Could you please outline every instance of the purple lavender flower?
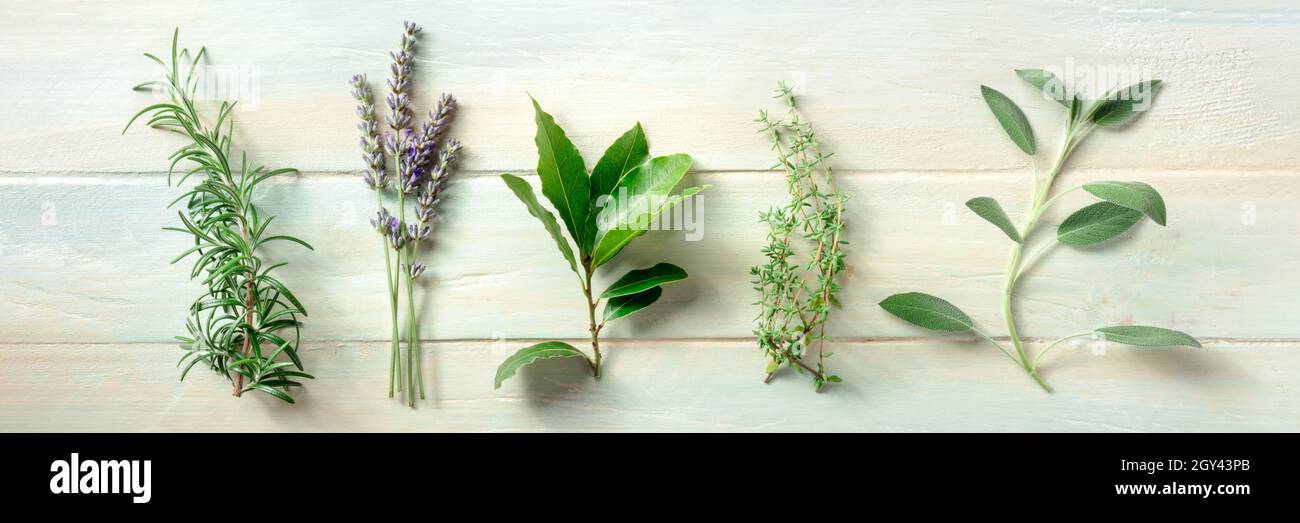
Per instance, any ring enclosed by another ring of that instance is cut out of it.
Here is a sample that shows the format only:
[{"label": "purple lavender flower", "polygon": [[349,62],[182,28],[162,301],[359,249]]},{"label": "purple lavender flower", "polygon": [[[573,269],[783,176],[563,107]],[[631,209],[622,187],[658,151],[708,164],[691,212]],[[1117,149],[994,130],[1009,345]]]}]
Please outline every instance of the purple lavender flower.
[{"label": "purple lavender flower", "polygon": [[417,163],[423,166],[429,164],[434,156],[438,142],[448,125],[456,106],[456,100],[450,95],[444,93],[439,99],[435,108],[429,112],[428,120],[422,125]]},{"label": "purple lavender flower", "polygon": [[370,218],[370,222],[377,232],[386,235],[390,227],[389,221],[393,219],[387,208],[381,208],[374,217]]},{"label": "purple lavender flower", "polygon": [[392,130],[397,131],[410,128],[411,116],[409,108],[410,100],[408,92],[409,86],[409,79],[416,40],[416,35],[420,29],[416,24],[409,22],[404,22],[404,30],[398,50],[390,53],[393,63],[390,68],[392,75],[388,81],[388,85],[391,92],[386,99],[391,115],[387,121]]},{"label": "purple lavender flower", "polygon": [[358,125],[358,129],[361,133],[360,146],[362,150],[362,158],[366,165],[362,175],[363,179],[368,186],[377,190],[386,187],[389,182],[389,177],[385,167],[384,154],[380,146],[378,127],[375,121],[373,95],[365,75],[358,74],[352,77],[350,82],[353,88],[352,95],[358,101],[357,112],[361,121]]},{"label": "purple lavender flower", "polygon": [[412,279],[418,278],[425,270],[426,268],[425,264],[418,262],[410,266],[410,274]]},{"label": "purple lavender flower", "polygon": [[386,232],[386,236],[394,250],[402,250],[405,246],[407,242],[407,238],[405,234],[405,229],[400,224],[399,220],[395,217],[390,217],[388,223],[388,227]]}]

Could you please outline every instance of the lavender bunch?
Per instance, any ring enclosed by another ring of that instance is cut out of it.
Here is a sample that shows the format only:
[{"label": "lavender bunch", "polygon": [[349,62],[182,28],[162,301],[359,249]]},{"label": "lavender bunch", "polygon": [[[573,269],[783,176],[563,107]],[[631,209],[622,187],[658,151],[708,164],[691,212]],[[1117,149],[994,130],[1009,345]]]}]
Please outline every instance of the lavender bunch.
[{"label": "lavender bunch", "polygon": [[[420,399],[425,399],[419,347],[418,325],[414,295],[414,282],[426,269],[425,264],[417,261],[419,246],[430,239],[437,206],[462,146],[454,139],[443,140],[456,106],[453,96],[443,94],[420,127],[414,126],[411,108],[410,77],[419,26],[405,21],[398,50],[392,52],[391,77],[386,81],[390,92],[385,99],[390,112],[385,121],[388,130],[382,131],[375,113],[374,97],[365,75],[356,75],[351,78],[352,93],[357,102],[362,159],[366,166],[362,174],[363,181],[375,191],[377,210],[370,223],[381,236],[385,258],[386,280],[389,292],[392,342],[389,382],[389,398],[405,381],[408,405],[414,406],[416,390]],[[404,285],[407,307],[407,349],[403,359],[398,313]],[[384,203],[389,193],[396,202],[396,212],[390,212]],[[409,200],[414,200],[414,220],[406,219]],[[391,158],[392,170],[387,169]]]}]

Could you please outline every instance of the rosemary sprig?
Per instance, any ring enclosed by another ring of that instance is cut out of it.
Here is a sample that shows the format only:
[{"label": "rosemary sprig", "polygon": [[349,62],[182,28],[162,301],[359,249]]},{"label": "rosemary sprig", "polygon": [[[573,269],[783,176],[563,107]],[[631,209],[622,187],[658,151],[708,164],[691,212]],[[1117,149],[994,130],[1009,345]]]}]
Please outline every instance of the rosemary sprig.
[{"label": "rosemary sprig", "polygon": [[[405,377],[408,406],[414,406],[417,389],[420,400],[425,398],[419,345],[418,320],[414,292],[415,281],[425,270],[425,264],[416,261],[420,243],[430,239],[436,206],[462,146],[454,139],[442,140],[455,108],[455,99],[444,93],[419,129],[414,128],[410,108],[410,77],[419,27],[412,22],[405,22],[398,50],[392,53],[391,76],[387,83],[390,93],[386,98],[390,113],[385,122],[389,130],[381,133],[375,113],[373,93],[364,75],[354,75],[351,80],[360,123],[362,158],[366,165],[362,178],[375,193],[378,210],[371,223],[381,235],[385,259],[385,275],[389,296],[392,341],[388,393],[393,398],[395,388],[400,391]],[[398,317],[403,285],[405,288],[407,346],[405,372],[402,367],[401,338]],[[391,213],[385,205],[385,195],[390,191],[396,193],[397,213]],[[407,219],[408,200],[414,201],[414,221]],[[386,157],[392,159],[394,169],[388,170]],[[396,183],[390,173],[396,173]]]},{"label": "rosemary sprig", "polygon": [[[291,236],[265,234],[274,216],[262,216],[253,202],[254,188],[276,175],[297,172],[293,169],[266,170],[263,166],[252,167],[243,153],[237,166],[230,161],[234,102],[221,101],[213,125],[205,125],[197,108],[195,70],[206,53],[205,47],[193,54],[178,45],[178,30],[174,31],[169,64],[149,52],[144,55],[164,68],[166,81],[149,81],[136,86],[135,90],[162,89],[171,100],[148,106],[131,118],[123,133],[140,117],[149,113],[148,126],[184,135],[190,142],[172,154],[168,175],[169,186],[176,166],[185,160],[194,165],[174,185],[179,187],[196,174],[201,180],[169,204],[169,208],[184,200],[185,208],[177,213],[183,227],[163,228],[191,235],[195,244],[171,262],[197,255],[190,278],[202,277],[208,291],[192,303],[187,326],[189,337],[176,336],[186,352],[177,365],[184,364],[180,380],[200,361],[233,383],[235,396],[255,389],[292,404],[291,388],[302,384],[296,380],[313,378],[305,372],[297,351],[300,339],[300,316],[308,315],[304,307],[283,283],[269,274],[284,264],[265,265],[258,248],[275,241],[287,241],[311,249],[310,244]],[[293,329],[292,343],[279,333]]]},{"label": "rosemary sprig", "polygon": [[[785,171],[790,203],[760,213],[760,220],[769,226],[768,243],[762,250],[768,261],[751,269],[754,287],[759,293],[760,312],[755,321],[754,334],[769,360],[765,382],[770,382],[781,365],[787,365],[801,373],[806,371],[812,375],[816,392],[820,392],[827,382],[841,382],[841,377],[827,373],[825,359],[832,354],[825,351],[826,327],[832,305],[838,305],[836,295],[840,288],[835,279],[844,267],[843,238],[845,197],[834,184],[832,168],[826,161],[831,155],[820,153],[813,126],[800,117],[791,89],[782,81],[775,96],[785,103],[789,120],[773,120],[764,109],[756,120],[762,127],[761,132],[771,139],[780,167]],[[810,247],[806,264],[798,265],[795,246],[790,237],[795,234],[801,235]]]}]

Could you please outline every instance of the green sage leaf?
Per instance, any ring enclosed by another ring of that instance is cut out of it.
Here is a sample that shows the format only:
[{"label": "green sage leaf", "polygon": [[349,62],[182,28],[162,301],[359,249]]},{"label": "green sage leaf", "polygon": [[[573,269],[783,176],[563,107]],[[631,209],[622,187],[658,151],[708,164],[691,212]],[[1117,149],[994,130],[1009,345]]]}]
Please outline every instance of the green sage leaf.
[{"label": "green sage leaf", "polygon": [[586,359],[586,355],[568,343],[557,341],[547,341],[523,348],[502,362],[498,367],[495,377],[495,388],[499,389],[504,381],[515,375],[519,369],[536,361],[544,359],[575,357],[582,357]]},{"label": "green sage leaf", "polygon": [[966,206],[979,216],[997,227],[1001,230],[1011,239],[1017,243],[1023,243],[1023,239],[1010,220],[1001,206],[998,201],[990,197],[977,197],[966,202]]},{"label": "green sage leaf", "polygon": [[562,234],[557,221],[553,214],[541,206],[535,195],[531,186],[528,182],[516,176],[509,174],[502,174],[501,178],[522,203],[524,203],[530,214],[537,218],[544,226],[553,239],[561,253],[565,258],[573,271],[577,274],[577,267],[574,254],[569,243]]},{"label": "green sage leaf", "polygon": [[1012,141],[1026,154],[1032,155],[1036,152],[1036,147],[1032,129],[1022,110],[1011,100],[1000,92],[989,87],[981,85],[981,92],[984,100]]},{"label": "green sage leaf", "polygon": [[894,315],[913,324],[928,329],[952,332],[958,332],[970,330],[973,326],[971,319],[961,310],[947,301],[932,295],[916,292],[891,295],[879,303],[882,308]]},{"label": "green sage leaf", "polygon": [[663,292],[662,287],[657,286],[639,293],[615,297],[608,300],[603,315],[603,322],[608,322],[628,315],[638,311],[650,305],[659,299]]},{"label": "green sage leaf", "polygon": [[1152,347],[1181,346],[1201,347],[1200,342],[1193,337],[1183,332],[1151,326],[1128,325],[1098,328],[1095,332],[1103,336],[1106,340],[1129,345]]},{"label": "green sage leaf", "polygon": [[1060,242],[1079,246],[1097,244],[1115,237],[1128,230],[1142,218],[1143,213],[1126,207],[1103,201],[1085,207],[1066,218],[1058,228],[1057,237]]},{"label": "green sage leaf", "polygon": [[1070,97],[1066,92],[1064,83],[1052,73],[1048,71],[1039,69],[1015,69],[1017,76],[1034,86],[1046,96],[1056,101],[1067,108],[1071,105]]},{"label": "green sage leaf", "polygon": [[606,289],[599,297],[604,298],[612,298],[618,296],[625,296],[648,290],[666,283],[686,279],[686,270],[670,263],[657,263],[654,267],[629,271]]},{"label": "green sage leaf", "polygon": [[1162,84],[1162,80],[1152,80],[1148,82],[1140,82],[1118,90],[1099,102],[1091,117],[1092,122],[1102,127],[1111,128],[1117,128],[1126,125],[1135,119],[1149,107]]},{"label": "green sage leaf", "polygon": [[1151,186],[1145,183],[1139,182],[1104,181],[1084,184],[1084,190],[1104,200],[1133,210],[1140,211],[1162,226],[1166,225],[1166,211],[1165,204],[1160,194]]},{"label": "green sage leaf", "polygon": [[539,158],[537,170],[541,181],[543,195],[550,201],[565,224],[579,251],[585,254],[589,252],[593,239],[587,232],[586,228],[590,209],[590,186],[583,159],[566,135],[563,129],[556,124],[552,116],[543,111],[537,101],[533,99],[537,129],[535,140],[538,150]]}]

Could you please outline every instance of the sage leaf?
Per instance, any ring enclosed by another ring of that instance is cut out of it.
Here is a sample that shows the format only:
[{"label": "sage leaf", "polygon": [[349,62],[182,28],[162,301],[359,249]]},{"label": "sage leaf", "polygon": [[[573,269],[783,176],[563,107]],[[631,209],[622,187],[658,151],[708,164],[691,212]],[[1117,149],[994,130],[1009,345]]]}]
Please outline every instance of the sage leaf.
[{"label": "sage leaf", "polygon": [[581,357],[585,359],[586,355],[568,343],[557,341],[547,341],[523,348],[502,362],[498,367],[495,377],[495,388],[499,389],[504,381],[515,375],[517,370],[538,360],[573,357]]},{"label": "sage leaf", "polygon": [[1066,218],[1058,228],[1057,239],[1062,243],[1080,246],[1096,244],[1110,239],[1128,230],[1142,218],[1143,213],[1126,207],[1103,201],[1085,207]]},{"label": "sage leaf", "polygon": [[1151,186],[1145,183],[1139,182],[1104,181],[1085,184],[1082,189],[1101,199],[1133,210],[1140,211],[1162,226],[1166,225],[1166,211],[1165,204],[1160,194]]},{"label": "sage leaf", "polygon": [[700,189],[688,190],[675,197],[670,194],[689,169],[693,162],[692,158],[684,153],[653,158],[639,165],[619,181],[610,196],[612,200],[600,210],[597,219],[597,233],[592,255],[597,267],[610,260],[629,242],[646,231],[654,219],[686,197],[697,193]]},{"label": "sage leaf", "polygon": [[1183,332],[1151,326],[1131,325],[1098,328],[1095,332],[1103,336],[1106,340],[1129,345],[1151,347],[1183,346],[1202,347],[1199,341],[1193,337]]},{"label": "sage leaf", "polygon": [[981,85],[981,93],[987,105],[1013,142],[1026,154],[1032,155],[1036,152],[1036,147],[1032,129],[1022,110],[1011,100],[1002,93],[987,86]]},{"label": "sage leaf", "polygon": [[1118,90],[1100,102],[1092,114],[1091,121],[1099,126],[1109,128],[1117,128],[1126,125],[1135,119],[1149,107],[1162,84],[1162,80],[1152,80],[1148,82],[1140,82]]},{"label": "sage leaf", "polygon": [[1039,69],[1017,69],[1015,71],[1018,76],[1035,87],[1045,95],[1068,108],[1071,104],[1071,97],[1066,94],[1064,83],[1052,73],[1048,71]]},{"label": "sage leaf", "polygon": [[601,298],[611,298],[639,293],[666,283],[685,279],[689,276],[686,271],[680,267],[669,263],[661,262],[649,268],[630,271],[613,283],[602,293]]},{"label": "sage leaf", "polygon": [[543,225],[574,272],[578,273],[575,257],[569,242],[565,239],[553,214],[542,206],[536,197],[530,184],[526,181],[509,173],[500,175],[503,180],[520,201],[524,203],[530,214],[537,218]]},{"label": "sage leaf", "polygon": [[542,193],[553,205],[581,252],[585,254],[589,252],[593,239],[586,229],[590,207],[590,187],[584,161],[561,127],[556,124],[552,116],[544,112],[536,100],[532,98],[537,128],[535,140],[539,156],[537,171],[541,179]]},{"label": "sage leaf", "polygon": [[878,304],[893,315],[918,326],[929,329],[952,332],[960,332],[972,329],[974,325],[968,315],[947,301],[932,295],[916,292],[893,294]]},{"label": "sage leaf", "polygon": [[966,202],[966,206],[982,218],[999,228],[1011,239],[1017,243],[1023,243],[1023,239],[1010,220],[1001,206],[998,201],[990,197],[977,197]]},{"label": "sage leaf", "polygon": [[662,287],[657,286],[639,293],[615,297],[608,300],[603,315],[603,322],[608,322],[628,315],[638,311],[650,305],[659,299],[663,292]]}]

